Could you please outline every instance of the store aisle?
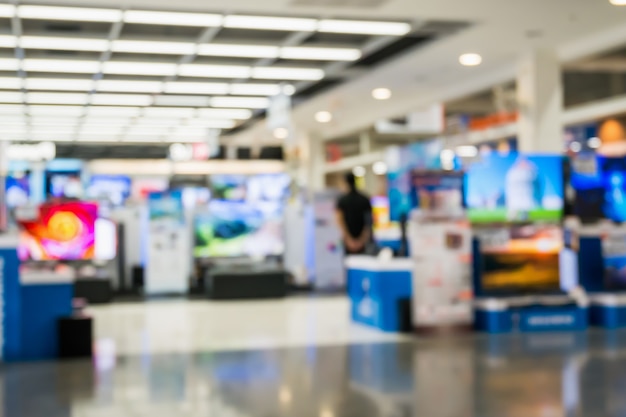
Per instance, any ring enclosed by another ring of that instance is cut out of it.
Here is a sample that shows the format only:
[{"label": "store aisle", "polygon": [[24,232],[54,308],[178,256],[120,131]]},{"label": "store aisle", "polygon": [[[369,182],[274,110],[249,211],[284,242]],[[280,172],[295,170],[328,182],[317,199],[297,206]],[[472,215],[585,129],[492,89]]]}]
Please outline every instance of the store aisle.
[{"label": "store aisle", "polygon": [[0,385],[3,389],[4,416],[35,417],[205,417],[209,416],[228,417],[569,417],[626,416],[625,377],[626,331],[577,333],[486,336],[480,335],[412,341],[236,351],[160,354],[117,357],[102,353],[94,361],[44,362],[7,365],[0,374]]},{"label": "store aisle", "polygon": [[377,330],[351,323],[348,298],[339,296],[329,297],[296,297],[279,300],[259,301],[225,302],[174,300],[165,300],[128,304],[115,304],[91,307],[88,312],[94,317],[97,345],[103,349],[114,350],[119,355],[170,353],[186,353],[203,351],[255,349],[312,346],[339,345],[403,340],[403,336],[383,333]]}]

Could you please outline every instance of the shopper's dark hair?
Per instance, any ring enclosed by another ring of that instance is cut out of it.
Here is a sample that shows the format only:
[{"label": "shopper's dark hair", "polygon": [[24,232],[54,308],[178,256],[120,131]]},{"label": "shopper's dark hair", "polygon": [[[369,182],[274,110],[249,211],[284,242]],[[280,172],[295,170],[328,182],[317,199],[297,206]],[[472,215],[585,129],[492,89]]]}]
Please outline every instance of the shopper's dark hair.
[{"label": "shopper's dark hair", "polygon": [[345,175],[345,180],[351,190],[355,190],[356,188],[356,179],[355,175],[351,172],[350,172]]}]

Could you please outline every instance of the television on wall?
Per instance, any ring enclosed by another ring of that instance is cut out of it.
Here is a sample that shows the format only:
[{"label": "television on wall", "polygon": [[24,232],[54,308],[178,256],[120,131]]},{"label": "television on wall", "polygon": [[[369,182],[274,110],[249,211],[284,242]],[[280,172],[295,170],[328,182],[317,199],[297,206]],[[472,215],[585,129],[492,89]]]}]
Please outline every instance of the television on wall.
[{"label": "television on wall", "polygon": [[514,295],[558,293],[562,292],[563,286],[561,276],[561,253],[564,248],[563,230],[557,225],[538,225],[530,224],[499,229],[486,240],[481,241],[479,257],[479,285],[477,292],[483,295]]},{"label": "television on wall", "polygon": [[560,221],[563,216],[564,200],[563,157],[555,155],[533,155],[513,153],[507,155],[489,154],[467,167],[465,181],[465,198],[469,220],[474,223],[518,223],[542,221],[551,222]]},{"label": "television on wall", "polygon": [[412,207],[425,211],[435,213],[458,213],[463,209],[464,203],[463,193],[464,189],[464,173],[459,171],[454,172],[450,171],[413,171],[411,181],[411,195]]},{"label": "television on wall", "polygon": [[38,218],[30,220],[22,220],[18,221],[20,228],[20,235],[18,253],[21,260],[57,260],[66,261],[89,260],[94,259],[95,249],[96,221],[98,217],[98,205],[94,203],[82,202],[67,202],[65,203],[51,203],[40,206]]},{"label": "television on wall", "polygon": [[253,204],[244,202],[220,201],[210,201],[207,211],[196,215],[194,227],[194,254],[196,258],[219,257],[255,257],[278,256],[284,253],[284,243],[282,213],[282,205],[274,202],[257,202]]}]

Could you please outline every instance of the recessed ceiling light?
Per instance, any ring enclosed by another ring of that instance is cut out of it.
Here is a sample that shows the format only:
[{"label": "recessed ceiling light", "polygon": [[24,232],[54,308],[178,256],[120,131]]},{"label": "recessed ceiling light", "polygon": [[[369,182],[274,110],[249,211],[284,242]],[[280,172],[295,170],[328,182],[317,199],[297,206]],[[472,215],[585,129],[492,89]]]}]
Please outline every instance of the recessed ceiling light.
[{"label": "recessed ceiling light", "polygon": [[609,0],[612,5],[621,6],[625,6],[626,4],[626,0]]},{"label": "recessed ceiling light", "polygon": [[141,81],[119,80],[101,80],[97,82],[96,90],[98,91],[117,92],[158,93],[163,90],[163,83],[159,81]]},{"label": "recessed ceiling light", "polygon": [[27,93],[26,100],[28,103],[43,104],[86,104],[88,96],[87,94],[71,93]]},{"label": "recessed ceiling light", "polygon": [[333,118],[332,113],[331,113],[327,111],[320,111],[315,114],[315,120],[320,123],[327,123],[331,122]]},{"label": "recessed ceiling light", "polygon": [[352,171],[355,176],[358,177],[364,177],[366,173],[366,169],[362,166],[355,166]]},{"label": "recessed ceiling light", "polygon": [[391,98],[392,94],[390,89],[386,88],[377,88],[372,91],[372,97],[377,100],[386,100]]},{"label": "recessed ceiling light", "polygon": [[153,100],[152,96],[148,95],[134,94],[107,94],[97,93],[92,96],[91,103],[95,105],[117,105],[140,106],[147,106],[151,105]]},{"label": "recessed ceiling light", "polygon": [[375,175],[384,175],[387,173],[388,169],[387,165],[384,161],[378,161],[373,164],[372,169]]},{"label": "recessed ceiling light", "polygon": [[0,88],[3,89],[21,89],[22,87],[22,81],[20,78],[14,77],[0,77]]},{"label": "recessed ceiling light", "polygon": [[193,95],[162,95],[155,98],[154,104],[161,106],[170,106],[193,107],[206,107],[208,104],[208,98],[203,96]]},{"label": "recessed ceiling light", "polygon": [[15,14],[15,6],[11,4],[1,4],[0,7],[0,17],[13,17]]},{"label": "recessed ceiling light", "polygon": [[147,76],[151,75],[160,76],[166,76],[175,75],[177,70],[177,64],[145,62],[131,62],[109,61],[103,64],[102,73],[126,75],[142,75]]},{"label": "recessed ceiling light", "polygon": [[275,138],[283,140],[283,139],[287,139],[289,136],[289,131],[287,128],[282,127],[274,129],[273,134]]},{"label": "recessed ceiling light", "polygon": [[17,46],[18,42],[16,37],[12,35],[0,35],[0,47],[5,48],[14,48]]},{"label": "recessed ceiling light", "polygon": [[227,119],[244,120],[249,119],[252,115],[251,110],[247,109],[200,109],[198,112],[198,116],[201,118]]},{"label": "recessed ceiling light", "polygon": [[465,66],[477,66],[481,64],[482,62],[482,56],[476,53],[465,53],[460,56],[459,59],[460,64],[461,64]]},{"label": "recessed ceiling light", "polygon": [[235,83],[230,85],[230,89],[229,93],[233,95],[245,95],[272,96],[281,93],[281,86],[277,84],[239,84]]},{"label": "recessed ceiling light", "polygon": [[[587,143],[590,148],[595,149],[599,148],[602,146],[602,142],[600,138],[598,137],[593,137],[589,139],[588,139]],[[626,0],[624,0],[624,4],[626,5]]]},{"label": "recessed ceiling light", "polygon": [[23,96],[21,92],[3,92],[0,96],[0,102],[5,103],[19,103],[23,102]]},{"label": "recessed ceiling light", "polygon": [[251,68],[246,66],[226,65],[214,65],[192,64],[182,64],[179,69],[179,75],[183,76],[196,77],[232,78],[247,78],[250,76]]}]

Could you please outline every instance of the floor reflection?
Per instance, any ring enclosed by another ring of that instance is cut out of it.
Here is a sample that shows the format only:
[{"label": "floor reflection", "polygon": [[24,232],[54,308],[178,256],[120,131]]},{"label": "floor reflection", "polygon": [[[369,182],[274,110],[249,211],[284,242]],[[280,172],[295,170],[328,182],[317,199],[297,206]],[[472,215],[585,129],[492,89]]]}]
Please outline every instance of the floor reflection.
[{"label": "floor reflection", "polygon": [[589,333],[475,336],[396,343],[185,354],[115,357],[115,348],[107,343],[94,362],[35,363],[5,366],[2,374],[4,415],[25,417],[162,416],[272,417],[279,416],[318,417],[525,417],[626,416],[626,331],[614,332],[593,331]]}]

